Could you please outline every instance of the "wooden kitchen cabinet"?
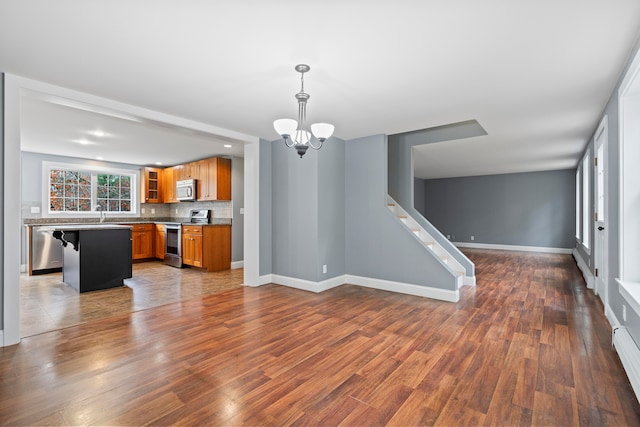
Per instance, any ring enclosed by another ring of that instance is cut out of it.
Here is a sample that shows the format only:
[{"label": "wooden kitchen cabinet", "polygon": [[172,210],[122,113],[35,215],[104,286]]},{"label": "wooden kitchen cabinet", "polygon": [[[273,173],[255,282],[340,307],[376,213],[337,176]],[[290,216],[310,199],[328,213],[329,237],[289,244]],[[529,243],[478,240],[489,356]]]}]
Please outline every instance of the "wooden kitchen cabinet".
[{"label": "wooden kitchen cabinet", "polygon": [[202,201],[231,200],[231,160],[226,158],[216,157],[197,161],[197,200]]},{"label": "wooden kitchen cabinet", "polygon": [[132,259],[135,260],[145,259],[154,257],[154,247],[153,243],[154,239],[154,224],[130,224],[132,227],[131,239],[132,237]]},{"label": "wooden kitchen cabinet", "polygon": [[186,225],[182,227],[182,252],[183,264],[201,268],[206,268],[210,272],[230,269],[231,259],[231,225]]},{"label": "wooden kitchen cabinet", "polygon": [[182,260],[183,264],[198,267],[203,267],[203,226],[182,226]]},{"label": "wooden kitchen cabinet", "polygon": [[162,260],[164,259],[165,251],[165,228],[164,224],[155,224],[155,237],[154,241],[155,251],[155,257]]},{"label": "wooden kitchen cabinet", "polygon": [[178,203],[175,192],[176,187],[177,175],[176,167],[169,167],[164,169],[163,170],[163,197],[164,203]]},{"label": "wooden kitchen cabinet", "polygon": [[163,198],[162,188],[163,186],[163,169],[157,168],[145,167],[142,171],[144,177],[141,188],[141,199],[143,203],[163,203]]}]

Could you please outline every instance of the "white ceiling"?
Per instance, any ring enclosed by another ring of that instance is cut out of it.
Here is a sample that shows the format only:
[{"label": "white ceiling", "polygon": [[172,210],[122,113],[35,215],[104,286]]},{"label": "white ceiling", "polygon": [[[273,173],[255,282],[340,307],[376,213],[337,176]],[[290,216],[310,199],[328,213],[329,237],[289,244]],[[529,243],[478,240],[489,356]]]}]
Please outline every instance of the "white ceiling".
[{"label": "white ceiling", "polygon": [[[318,0],[236,1],[196,1],[130,0],[125,2],[73,0],[0,0],[0,70],[13,74],[269,140],[278,138],[271,126],[275,118],[296,116],[295,94],[299,89],[299,76],[292,68],[299,63],[309,63],[311,70],[305,77],[305,89],[311,96],[308,107],[308,120],[335,123],[337,137],[347,140],[380,133],[395,134],[474,119],[489,133],[485,136],[421,146],[415,150],[416,176],[426,178],[573,168],[600,119],[602,112],[637,38],[640,21],[640,1],[564,0],[494,1],[457,0],[344,1]],[[125,119],[75,106],[62,105],[42,96],[27,96],[23,106],[23,150],[68,153],[66,146],[77,156],[141,164],[174,164],[223,152],[214,136],[178,130],[156,122]],[[96,144],[84,146],[72,141],[85,137]],[[102,130],[108,135],[98,139],[87,132]],[[241,155],[241,147],[236,143],[229,154]]]}]

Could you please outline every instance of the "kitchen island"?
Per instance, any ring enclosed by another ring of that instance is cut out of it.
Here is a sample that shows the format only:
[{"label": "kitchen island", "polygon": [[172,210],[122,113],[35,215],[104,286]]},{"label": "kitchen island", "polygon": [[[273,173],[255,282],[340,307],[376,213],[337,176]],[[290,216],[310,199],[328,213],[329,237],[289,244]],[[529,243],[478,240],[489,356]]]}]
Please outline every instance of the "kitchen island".
[{"label": "kitchen island", "polygon": [[49,227],[54,238],[59,239],[63,247],[63,282],[76,289],[79,293],[123,286],[125,278],[132,278],[131,240],[131,227],[117,224],[77,224],[73,225],[58,225]]}]

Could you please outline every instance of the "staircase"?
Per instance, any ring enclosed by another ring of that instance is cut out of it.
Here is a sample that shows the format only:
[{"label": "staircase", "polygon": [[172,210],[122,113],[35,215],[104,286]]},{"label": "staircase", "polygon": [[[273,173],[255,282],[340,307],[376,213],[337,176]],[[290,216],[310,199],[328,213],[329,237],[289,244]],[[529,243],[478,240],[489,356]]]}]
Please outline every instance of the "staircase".
[{"label": "staircase", "polygon": [[387,204],[388,208],[398,220],[427,250],[430,253],[446,268],[456,277],[457,288],[462,287],[465,283],[465,275],[466,271],[464,267],[419,224],[398,204],[389,196],[387,196]]}]

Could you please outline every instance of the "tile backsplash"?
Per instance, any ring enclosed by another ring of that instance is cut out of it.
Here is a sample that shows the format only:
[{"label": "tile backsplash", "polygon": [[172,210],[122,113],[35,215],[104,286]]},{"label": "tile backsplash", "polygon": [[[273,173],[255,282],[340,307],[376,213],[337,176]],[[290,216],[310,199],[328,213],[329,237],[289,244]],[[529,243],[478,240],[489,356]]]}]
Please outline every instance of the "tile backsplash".
[{"label": "tile backsplash", "polygon": [[[232,201],[215,201],[213,202],[185,202],[166,204],[154,204],[144,203],[140,205],[140,219],[176,219],[190,218],[190,209],[207,209],[211,210],[211,218],[220,219],[231,219],[233,215],[232,212]],[[22,203],[22,218],[33,220],[43,218],[41,203]],[[95,216],[98,217],[98,212]]]}]

